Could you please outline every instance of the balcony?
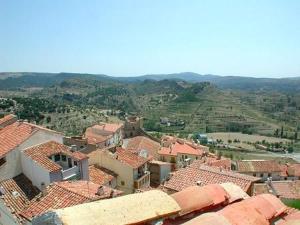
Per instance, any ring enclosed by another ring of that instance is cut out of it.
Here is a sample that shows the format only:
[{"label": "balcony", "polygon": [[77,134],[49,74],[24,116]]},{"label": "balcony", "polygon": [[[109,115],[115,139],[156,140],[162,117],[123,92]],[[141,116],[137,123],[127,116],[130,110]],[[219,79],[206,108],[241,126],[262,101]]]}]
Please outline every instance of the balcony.
[{"label": "balcony", "polygon": [[78,166],[74,166],[74,167],[66,169],[67,170],[63,170],[61,171],[62,173],[63,180],[75,179],[76,178],[79,176],[79,168]]},{"label": "balcony", "polygon": [[150,172],[148,171],[146,171],[144,175],[140,176],[137,180],[134,181],[134,188],[136,189],[140,189],[144,187],[148,187],[150,184]]}]

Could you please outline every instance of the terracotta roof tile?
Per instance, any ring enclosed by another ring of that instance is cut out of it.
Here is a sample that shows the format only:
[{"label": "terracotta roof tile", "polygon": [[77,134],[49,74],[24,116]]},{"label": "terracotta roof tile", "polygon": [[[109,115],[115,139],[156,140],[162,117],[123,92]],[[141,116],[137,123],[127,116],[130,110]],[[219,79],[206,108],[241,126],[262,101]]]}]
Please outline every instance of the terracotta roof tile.
[{"label": "terracotta roof tile", "polygon": [[[30,219],[47,211],[53,209],[57,209],[64,208],[92,201],[101,199],[110,198],[111,193],[114,189],[107,187],[103,187],[104,194],[100,195],[97,195],[98,189],[100,185],[90,182],[86,181],[66,181],[62,182],[56,182],[52,184],[47,187],[47,194],[44,196],[40,196],[30,203],[30,205],[23,211],[21,213],[22,216],[28,219]],[[122,192],[114,190],[114,192],[116,195],[120,195]]]},{"label": "terracotta roof tile", "polygon": [[32,159],[42,166],[44,168],[51,172],[59,170],[63,168],[58,164],[50,159],[48,158],[51,156],[57,154],[63,154],[73,158],[74,159],[79,161],[88,158],[85,154],[78,152],[71,152],[68,146],[52,141],[50,141],[45,143],[28,148],[24,150],[24,154]]},{"label": "terracotta roof tile", "polygon": [[19,220],[20,218],[18,213],[22,211],[29,204],[32,199],[40,193],[40,192],[37,188],[33,186],[31,182],[25,175],[21,174],[11,179],[5,180],[0,182],[0,186],[4,194],[1,194],[1,198],[4,202],[4,203],[10,210]]},{"label": "terracotta roof tile", "polygon": [[101,185],[104,185],[108,183],[114,179],[114,178],[118,175],[113,172],[101,167],[99,167],[95,165],[91,165],[90,167],[89,165],[89,178],[91,182]]},{"label": "terracotta roof tile", "polygon": [[237,161],[237,167],[238,171],[242,173],[245,172],[281,172],[281,169],[278,163],[272,160],[243,160],[241,161]]},{"label": "terracotta roof tile", "polygon": [[165,183],[164,187],[176,191],[180,191],[187,187],[195,185],[198,183],[198,185],[202,186],[210,184],[218,184],[230,182],[239,186],[245,191],[247,191],[252,183],[261,179],[254,177],[229,171],[220,170],[220,169],[202,165],[198,168],[190,167],[183,168],[178,170],[179,171],[174,172],[170,179]]},{"label": "terracotta roof tile", "polygon": [[276,193],[279,197],[291,199],[300,199],[300,181],[273,181],[271,184]]},{"label": "terracotta roof tile", "polygon": [[161,155],[166,155],[177,156],[177,154],[185,154],[201,156],[204,152],[206,148],[204,146],[198,145],[181,140],[177,139],[179,140],[173,141],[175,142],[170,143],[170,145],[166,147],[162,147],[158,153]]},{"label": "terracotta roof tile", "polygon": [[151,156],[157,159],[158,157],[158,152],[160,149],[161,148],[160,143],[157,142],[152,140],[149,138],[142,136],[139,136],[129,139],[127,145],[125,149],[130,151],[136,154],[138,154],[142,151],[140,150],[147,150],[150,156]]},{"label": "terracotta roof tile", "polygon": [[28,124],[21,122],[16,122],[12,124],[7,126],[0,130],[0,157],[4,156],[5,155],[22,143],[37,131],[38,129]]},{"label": "terracotta roof tile", "polygon": [[129,166],[133,168],[137,168],[141,166],[150,160],[147,159],[142,157],[141,157],[129,151],[124,150],[123,148],[117,147],[115,153],[117,158],[116,159],[121,162],[124,163]]},{"label": "terracotta roof tile", "polygon": [[5,126],[7,125],[9,121],[15,122],[17,119],[18,118],[14,115],[12,114],[8,114],[10,115],[7,115],[0,119],[0,129],[4,127],[1,127],[4,125]]}]

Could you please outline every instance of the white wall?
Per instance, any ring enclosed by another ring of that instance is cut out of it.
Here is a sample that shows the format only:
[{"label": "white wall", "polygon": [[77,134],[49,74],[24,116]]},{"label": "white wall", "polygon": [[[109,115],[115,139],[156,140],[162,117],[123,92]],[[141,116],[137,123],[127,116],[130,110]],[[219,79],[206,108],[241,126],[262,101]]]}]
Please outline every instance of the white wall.
[{"label": "white wall", "polygon": [[20,223],[17,223],[16,218],[13,214],[11,214],[10,210],[6,207],[3,200],[1,198],[0,200],[0,214],[1,212],[0,220],[0,224],[3,225],[17,225]]},{"label": "white wall", "polygon": [[29,157],[28,158],[25,154],[21,153],[21,159],[23,170],[24,175],[26,176],[32,181],[33,185],[40,189],[41,189],[41,183],[44,183],[47,187],[50,183],[50,178],[49,171],[40,166],[39,164],[34,161]]},{"label": "white wall", "polygon": [[22,173],[21,163],[20,158],[20,151],[16,149],[12,151],[11,151],[5,156],[6,160],[6,163],[1,166],[0,169],[0,181],[13,178],[14,177]]}]

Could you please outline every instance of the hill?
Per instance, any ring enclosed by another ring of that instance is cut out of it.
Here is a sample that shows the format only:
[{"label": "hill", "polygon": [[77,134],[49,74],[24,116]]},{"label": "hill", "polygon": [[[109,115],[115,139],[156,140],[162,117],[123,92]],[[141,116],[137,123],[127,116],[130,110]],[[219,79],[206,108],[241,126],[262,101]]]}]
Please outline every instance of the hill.
[{"label": "hill", "polygon": [[[201,76],[196,74],[174,75],[150,75],[145,77],[119,78],[102,75],[66,73],[55,74],[31,73],[16,74],[2,73],[3,78],[0,83],[0,96],[9,100],[0,100],[0,113],[12,111],[18,114],[21,118],[30,120],[70,134],[76,134],[82,132],[88,125],[105,119],[104,110],[110,110],[109,117],[122,119],[126,113],[139,115],[145,117],[145,128],[151,131],[161,131],[167,133],[178,133],[185,135],[195,132],[213,132],[236,131],[247,133],[256,133],[270,135],[279,134],[282,127],[284,128],[283,136],[294,137],[296,129],[300,129],[300,95],[298,83],[299,78],[273,79],[267,79],[208,76]],[[202,78],[202,82],[195,82],[198,77]],[[161,79],[166,77],[171,79]]]}]

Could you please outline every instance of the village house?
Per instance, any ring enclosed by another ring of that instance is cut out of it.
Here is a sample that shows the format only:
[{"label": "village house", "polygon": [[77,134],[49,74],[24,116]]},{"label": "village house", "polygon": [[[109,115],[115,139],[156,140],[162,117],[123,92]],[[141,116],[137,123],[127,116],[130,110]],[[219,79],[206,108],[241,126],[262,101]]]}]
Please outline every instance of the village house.
[{"label": "village house", "polygon": [[171,163],[154,160],[152,160],[149,162],[150,180],[151,185],[156,186],[160,185],[161,184],[168,179],[169,175],[173,168],[173,164]]},{"label": "village house", "polygon": [[280,176],[281,176],[281,180],[299,180],[300,178],[300,163],[291,163],[293,164],[288,163],[286,164],[280,164],[281,171]]},{"label": "village house", "polygon": [[272,181],[272,179],[270,179],[263,183],[258,183],[254,185],[254,195],[264,194],[265,193],[269,193],[274,195],[280,198],[281,200],[286,201],[296,201],[300,202],[300,182],[299,180],[295,181],[290,180],[282,181]]},{"label": "village house", "polygon": [[50,141],[45,143],[24,149],[21,153],[21,158],[22,172],[32,181],[33,185],[37,187],[41,190],[42,188],[47,186],[51,183],[59,181],[75,179],[80,180],[89,180],[88,163],[88,157],[84,154],[80,152],[76,151],[73,152],[69,147],[60,143],[54,141]]},{"label": "village house", "polygon": [[[37,125],[22,121],[15,121],[15,117],[11,120],[6,121],[4,126],[2,121],[2,127],[0,130],[0,180],[10,179],[22,173],[21,152],[25,149],[29,147],[50,141],[55,141],[59,143],[63,143],[63,136],[61,133],[47,129]],[[6,120],[5,116],[2,120]]]},{"label": "village house", "polygon": [[122,192],[87,181],[71,181],[55,182],[46,187],[41,191],[37,189],[25,175],[21,174],[16,177],[6,180],[0,182],[0,211],[1,215],[0,220],[0,224],[9,224],[13,225],[26,224],[31,224],[31,220],[35,217],[50,210],[63,208],[88,202],[110,198],[118,196],[122,194]]},{"label": "village house", "polygon": [[5,127],[17,121],[17,116],[13,115],[14,114],[10,114],[8,115],[7,115],[0,119],[0,130]]},{"label": "village house", "polygon": [[158,153],[160,156],[160,160],[166,162],[174,163],[178,169],[189,165],[195,160],[200,159],[208,152],[208,147],[189,142],[182,139],[178,139],[178,138],[168,136],[164,136],[162,139],[162,147]]},{"label": "village house", "polygon": [[142,128],[143,124],[143,119],[139,117],[135,116],[128,116],[125,121],[123,130],[125,139],[126,138],[129,138],[137,136],[142,134],[143,132],[141,128]]},{"label": "village house", "polygon": [[248,175],[256,177],[259,177],[262,181],[266,181],[268,178],[272,178],[272,180],[279,180],[281,179],[282,169],[278,163],[272,160],[242,160],[236,162],[236,168],[237,172]]},{"label": "village house", "polygon": [[195,163],[194,163],[189,166],[185,168],[182,168],[170,174],[170,178],[164,183],[163,187],[167,193],[174,193],[182,190],[185,188],[196,185],[201,186],[212,184],[219,184],[223,183],[230,182],[239,186],[242,190],[251,195],[253,190],[253,183],[260,181],[260,178],[255,177],[237,173],[236,172],[224,170],[221,168],[212,167]]},{"label": "village house", "polygon": [[96,165],[107,169],[117,174],[117,188],[125,192],[126,194],[131,193],[138,189],[148,187],[150,184],[150,174],[148,170],[148,165],[149,159],[139,156],[129,151],[127,151],[120,147],[116,147],[113,151],[103,150],[97,150],[90,154],[89,155],[89,161],[90,165]]},{"label": "village house", "polygon": [[152,159],[157,160],[159,160],[159,155],[158,153],[161,147],[160,143],[149,138],[150,137],[141,136],[137,136],[132,138],[123,140],[123,145],[122,147],[127,150],[132,152],[133,153],[143,157]]},{"label": "village house", "polygon": [[122,130],[123,125],[122,124],[102,123],[103,124],[95,125],[86,129],[84,136],[87,140],[87,143],[94,146],[94,149],[110,147],[111,146],[116,146],[120,144],[121,144],[122,138],[123,137]]}]

